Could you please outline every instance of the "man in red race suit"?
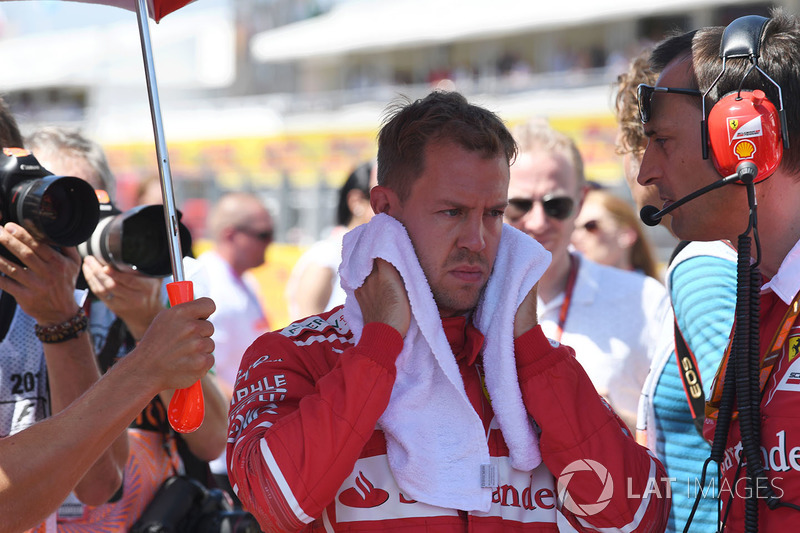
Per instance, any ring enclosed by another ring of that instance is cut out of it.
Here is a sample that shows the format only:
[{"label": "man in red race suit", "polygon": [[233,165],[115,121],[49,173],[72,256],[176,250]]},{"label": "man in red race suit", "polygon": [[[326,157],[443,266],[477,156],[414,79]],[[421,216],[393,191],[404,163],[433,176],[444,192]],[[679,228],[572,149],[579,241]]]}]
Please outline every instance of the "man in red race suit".
[{"label": "man in red race suit", "polygon": [[[557,531],[561,515],[579,530],[664,531],[669,507],[669,490],[661,464],[633,440],[626,427],[599,396],[570,348],[546,339],[536,321],[536,287],[519,295],[507,325],[509,349],[523,417],[537,435],[523,451],[539,457],[534,468],[515,468],[513,438],[500,428],[509,417],[490,386],[487,332],[476,328],[475,311],[507,250],[500,241],[517,235],[538,247],[534,240],[503,224],[509,181],[509,166],[516,154],[516,143],[497,115],[469,103],[458,93],[433,92],[424,99],[394,107],[379,136],[378,184],[371,192],[371,206],[378,215],[362,228],[401,223],[410,239],[409,252],[432,296],[434,326],[443,334],[465,403],[479,430],[477,445],[486,448],[487,462],[454,482],[457,490],[477,495],[478,504],[463,504],[447,491],[426,491],[440,481],[436,471],[462,459],[454,453],[429,461],[430,470],[412,470],[392,456],[392,433],[415,429],[392,427],[386,417],[401,387],[401,373],[409,371],[399,357],[405,346],[419,342],[421,310],[411,305],[417,292],[389,261],[376,259],[343,307],[297,321],[283,330],[263,335],[245,352],[239,371],[229,418],[228,467],[234,490],[265,531],[526,531]],[[423,419],[433,399],[417,397],[408,425],[432,425],[434,430],[427,441],[415,441],[404,449],[409,463],[428,460],[439,450],[464,445],[448,428],[456,412],[431,421]],[[353,309],[364,319],[359,339],[354,334]],[[359,250],[349,250],[346,239],[341,270]]]}]

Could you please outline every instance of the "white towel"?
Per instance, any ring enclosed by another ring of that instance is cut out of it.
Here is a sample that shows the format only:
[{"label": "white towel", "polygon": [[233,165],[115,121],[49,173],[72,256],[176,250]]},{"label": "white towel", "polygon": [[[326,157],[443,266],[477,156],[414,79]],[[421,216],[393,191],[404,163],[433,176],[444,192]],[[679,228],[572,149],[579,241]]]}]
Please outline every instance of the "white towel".
[{"label": "white towel", "polygon": [[[378,214],[368,223],[350,231],[343,241],[343,261],[339,268],[342,284],[347,296],[343,313],[357,343],[363,330],[363,319],[354,292],[371,272],[374,258],[381,258],[394,265],[403,278],[411,306],[412,318],[397,365],[397,376],[388,407],[378,422],[386,437],[389,463],[399,487],[407,497],[444,508],[487,512],[490,508],[493,488],[482,487],[481,476],[491,463],[486,436],[481,420],[468,401],[456,361],[446,337],[434,299],[404,226],[389,215]],[[509,447],[512,465],[522,471],[532,470],[541,463],[537,436],[522,401],[514,356],[513,322],[518,306],[549,265],[551,255],[534,239],[508,226],[504,226],[495,265],[475,314],[474,323],[485,336],[484,355],[485,380],[499,426]]]}]

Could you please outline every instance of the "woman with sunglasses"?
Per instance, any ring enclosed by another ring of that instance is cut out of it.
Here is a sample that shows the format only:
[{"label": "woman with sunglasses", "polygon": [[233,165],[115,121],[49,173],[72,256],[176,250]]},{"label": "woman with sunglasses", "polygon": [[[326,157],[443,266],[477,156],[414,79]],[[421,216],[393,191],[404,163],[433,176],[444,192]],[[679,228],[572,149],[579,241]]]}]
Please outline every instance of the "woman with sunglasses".
[{"label": "woman with sunglasses", "polygon": [[342,241],[345,234],[350,230],[370,220],[374,214],[370,205],[370,190],[377,182],[377,166],[374,161],[367,161],[355,168],[340,188],[336,214],[336,225],[328,237],[313,244],[298,260],[293,269],[286,286],[286,295],[290,321],[313,315],[343,304],[345,300],[345,293],[340,284],[338,272],[338,267],[342,260]]},{"label": "woman with sunglasses", "polygon": [[645,234],[637,213],[630,204],[623,199],[606,190],[596,189],[588,191],[576,220],[571,242],[584,257],[599,263],[627,270],[637,271],[659,280],[660,278],[652,245]]}]

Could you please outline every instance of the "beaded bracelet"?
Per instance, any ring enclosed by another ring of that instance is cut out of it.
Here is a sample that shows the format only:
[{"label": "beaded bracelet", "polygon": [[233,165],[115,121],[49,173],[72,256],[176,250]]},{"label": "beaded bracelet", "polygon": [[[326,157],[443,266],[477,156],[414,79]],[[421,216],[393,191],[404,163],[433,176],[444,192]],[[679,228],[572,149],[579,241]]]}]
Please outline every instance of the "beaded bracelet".
[{"label": "beaded bracelet", "polygon": [[44,343],[58,343],[77,338],[79,333],[87,329],[88,325],[88,320],[84,311],[81,307],[76,315],[64,322],[56,325],[43,327],[38,324],[35,325],[35,333],[39,340]]}]

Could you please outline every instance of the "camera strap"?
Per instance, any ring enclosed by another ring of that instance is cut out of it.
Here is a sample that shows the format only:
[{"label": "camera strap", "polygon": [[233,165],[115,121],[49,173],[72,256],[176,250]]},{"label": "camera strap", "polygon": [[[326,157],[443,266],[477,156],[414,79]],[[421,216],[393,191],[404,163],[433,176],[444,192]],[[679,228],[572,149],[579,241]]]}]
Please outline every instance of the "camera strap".
[{"label": "camera strap", "polygon": [[0,342],[5,339],[16,311],[16,300],[10,293],[3,291],[0,297]]},{"label": "camera strap", "polygon": [[114,364],[122,346],[129,341],[128,337],[130,336],[128,329],[123,320],[117,317],[109,328],[103,347],[100,351],[97,356],[98,363],[103,374],[107,372],[110,367]]}]

